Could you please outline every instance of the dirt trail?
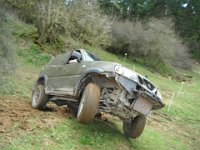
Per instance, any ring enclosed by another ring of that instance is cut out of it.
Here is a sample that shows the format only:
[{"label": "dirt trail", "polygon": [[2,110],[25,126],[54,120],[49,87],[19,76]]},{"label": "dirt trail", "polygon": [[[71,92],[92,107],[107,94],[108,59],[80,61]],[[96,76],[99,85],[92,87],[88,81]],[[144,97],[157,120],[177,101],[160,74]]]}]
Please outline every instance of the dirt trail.
[{"label": "dirt trail", "polygon": [[55,105],[51,104],[51,110],[42,111],[36,110],[32,108],[30,103],[30,99],[26,97],[10,96],[0,96],[0,135],[3,134],[8,134],[17,133],[17,130],[22,130],[31,131],[35,129],[36,128],[44,128],[49,126],[62,120],[67,118],[69,115],[64,107],[56,107]]}]

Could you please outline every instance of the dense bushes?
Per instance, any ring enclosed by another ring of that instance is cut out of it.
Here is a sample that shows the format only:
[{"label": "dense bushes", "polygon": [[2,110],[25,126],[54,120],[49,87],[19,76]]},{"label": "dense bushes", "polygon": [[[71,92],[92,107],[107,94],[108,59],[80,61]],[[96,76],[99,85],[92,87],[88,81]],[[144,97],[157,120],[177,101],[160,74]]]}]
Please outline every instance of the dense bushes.
[{"label": "dense bushes", "polygon": [[110,23],[106,16],[101,13],[99,7],[95,3],[90,0],[60,0],[56,1],[50,0],[22,0],[16,3],[15,0],[5,0],[12,11],[17,12],[22,19],[29,23],[34,23],[38,30],[38,36],[37,42],[41,44],[46,43],[54,43],[59,44],[62,40],[61,36],[72,38],[78,41],[80,41],[96,47],[101,46],[106,46],[110,44],[110,38],[109,34],[110,30]]},{"label": "dense bushes", "polygon": [[119,18],[124,20],[128,19],[133,21],[140,20],[145,20],[154,17],[162,19],[166,17],[170,17],[174,19],[175,24],[176,34],[179,34],[184,42],[189,46],[190,50],[190,51],[196,59],[200,61],[200,24],[200,0],[145,0],[110,0],[112,1],[106,0],[97,0],[100,6],[104,13],[108,14],[110,17],[115,18]]},{"label": "dense bushes", "polygon": [[66,14],[68,22],[67,25],[67,33],[69,33],[71,37],[73,37],[76,39],[78,39],[83,42],[91,44],[93,46],[106,46],[110,44],[110,35],[109,37],[110,29],[110,22],[107,17],[101,14],[99,9],[96,5],[91,3],[87,0],[75,0],[68,4],[67,7],[67,12]]},{"label": "dense bushes", "polygon": [[160,20],[153,18],[149,22],[143,23],[141,21],[133,22],[128,21],[122,22],[115,21],[112,26],[112,43],[108,50],[116,54],[124,55],[124,53],[127,53],[129,58],[136,60],[145,64],[158,71],[163,72],[168,72],[172,69],[169,68],[175,67],[187,69],[191,68],[191,60],[188,51],[187,47],[183,45],[181,40],[176,35],[173,29],[173,23],[170,19]]},{"label": "dense bushes", "polygon": [[110,39],[109,35],[110,29],[110,24],[108,20],[105,16],[101,14],[99,8],[94,4],[87,0],[80,0],[66,1],[66,3],[60,0],[61,1],[54,2],[50,0],[49,2],[43,1],[37,4],[37,10],[38,10],[36,26],[37,26],[39,34],[39,43],[48,42],[56,42],[59,40],[59,36],[66,36],[71,37],[76,40],[89,44],[93,46],[105,46],[110,44]]}]

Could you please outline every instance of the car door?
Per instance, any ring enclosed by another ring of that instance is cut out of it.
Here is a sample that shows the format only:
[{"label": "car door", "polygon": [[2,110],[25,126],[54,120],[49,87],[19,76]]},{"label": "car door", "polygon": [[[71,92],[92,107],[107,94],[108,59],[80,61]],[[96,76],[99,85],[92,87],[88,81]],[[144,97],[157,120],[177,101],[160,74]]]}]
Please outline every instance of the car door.
[{"label": "car door", "polygon": [[84,72],[84,62],[81,61],[76,63],[68,63],[68,59],[65,59],[67,60],[62,63],[64,64],[57,65],[53,65],[49,67],[48,75],[49,74],[47,85],[47,89],[46,92],[50,94],[57,95],[73,95],[74,89],[76,82],[80,77],[82,72]]}]

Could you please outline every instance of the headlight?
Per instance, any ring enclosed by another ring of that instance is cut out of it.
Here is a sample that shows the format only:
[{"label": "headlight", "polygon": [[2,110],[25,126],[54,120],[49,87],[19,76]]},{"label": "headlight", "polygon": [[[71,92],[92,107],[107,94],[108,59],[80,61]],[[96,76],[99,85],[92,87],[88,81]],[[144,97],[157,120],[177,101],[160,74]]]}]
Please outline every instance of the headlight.
[{"label": "headlight", "polygon": [[136,73],[122,66],[118,65],[116,65],[114,69],[115,73],[119,74],[127,78],[137,82],[138,78]]}]

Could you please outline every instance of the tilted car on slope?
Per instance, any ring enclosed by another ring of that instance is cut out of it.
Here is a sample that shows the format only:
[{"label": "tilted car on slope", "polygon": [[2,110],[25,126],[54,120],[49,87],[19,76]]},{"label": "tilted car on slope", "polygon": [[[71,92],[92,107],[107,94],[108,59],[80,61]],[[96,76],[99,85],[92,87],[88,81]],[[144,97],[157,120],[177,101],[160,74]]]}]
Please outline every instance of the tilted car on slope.
[{"label": "tilted car on slope", "polygon": [[159,109],[164,106],[161,95],[154,85],[145,77],[135,72],[128,69],[117,63],[112,62],[102,61],[94,55],[82,49],[79,49],[59,55],[50,61],[43,69],[40,74],[38,79],[35,84],[32,94],[32,107],[38,109],[43,109],[49,101],[53,102],[60,106],[63,105],[67,105],[77,111],[77,120],[82,123],[88,123],[94,118],[97,113],[104,112],[117,116],[123,121],[123,130],[125,135],[129,137],[135,138],[141,135],[145,126],[147,115],[153,110]]}]

